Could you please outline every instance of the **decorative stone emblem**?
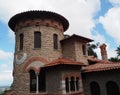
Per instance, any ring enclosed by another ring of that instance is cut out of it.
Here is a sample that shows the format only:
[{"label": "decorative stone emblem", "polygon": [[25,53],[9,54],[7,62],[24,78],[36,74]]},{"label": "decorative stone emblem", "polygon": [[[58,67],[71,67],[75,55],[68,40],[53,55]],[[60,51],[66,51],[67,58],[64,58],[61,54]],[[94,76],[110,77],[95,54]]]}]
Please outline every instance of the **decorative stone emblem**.
[{"label": "decorative stone emblem", "polygon": [[24,52],[23,55],[20,60],[19,58],[18,60],[17,56],[17,54],[15,59],[17,64],[21,64],[26,60],[27,56],[26,52],[25,54]]}]

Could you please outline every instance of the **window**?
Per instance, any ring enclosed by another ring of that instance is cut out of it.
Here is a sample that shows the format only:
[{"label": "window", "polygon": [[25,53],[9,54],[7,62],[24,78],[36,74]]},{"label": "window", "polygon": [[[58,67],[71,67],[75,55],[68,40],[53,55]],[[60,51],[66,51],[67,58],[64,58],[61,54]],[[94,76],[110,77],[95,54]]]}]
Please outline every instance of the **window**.
[{"label": "window", "polygon": [[34,32],[34,48],[40,48],[41,46],[41,33],[39,31],[35,31],[37,32]]},{"label": "window", "polygon": [[65,82],[66,88],[66,92],[69,92],[69,79],[67,78],[65,78]]},{"label": "window", "polygon": [[36,92],[36,76],[34,70],[30,70],[29,72],[30,76],[30,92]]},{"label": "window", "polygon": [[82,46],[83,55],[86,55],[86,47],[87,46],[83,45]]},{"label": "window", "polygon": [[58,35],[56,34],[54,34],[53,37],[54,49],[58,49]]},{"label": "window", "polygon": [[107,95],[120,95],[119,92],[120,94],[119,90],[119,86],[115,83],[116,82],[111,81],[107,82],[106,86],[107,90]]},{"label": "window", "polygon": [[38,86],[39,84],[39,92],[45,92],[46,90],[46,83],[45,70],[43,69],[41,69],[39,73],[39,81],[38,79],[39,83]]},{"label": "window", "polygon": [[98,83],[96,82],[91,82],[90,85],[91,95],[100,95],[100,88]]},{"label": "window", "polygon": [[71,91],[75,91],[75,82],[74,77],[71,77],[70,85],[71,89]]},{"label": "window", "polygon": [[19,50],[23,50],[23,45],[24,35],[22,34],[20,34],[20,45]]},{"label": "window", "polygon": [[79,77],[77,77],[76,80],[76,90],[79,91]]}]

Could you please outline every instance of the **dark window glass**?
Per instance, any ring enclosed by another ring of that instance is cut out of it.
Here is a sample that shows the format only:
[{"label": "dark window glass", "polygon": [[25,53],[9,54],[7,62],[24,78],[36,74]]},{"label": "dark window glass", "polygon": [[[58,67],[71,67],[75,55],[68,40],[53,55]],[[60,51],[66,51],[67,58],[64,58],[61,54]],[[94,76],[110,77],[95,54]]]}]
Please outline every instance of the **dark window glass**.
[{"label": "dark window glass", "polygon": [[45,92],[46,90],[46,83],[45,70],[41,69],[39,73],[39,92]]},{"label": "dark window glass", "polygon": [[24,35],[22,34],[20,34],[20,50],[23,50],[23,45]]},{"label": "dark window glass", "polygon": [[79,77],[77,77],[76,80],[76,89],[78,92],[79,88]]},{"label": "dark window glass", "polygon": [[40,48],[41,46],[41,33],[39,31],[35,31],[37,32],[34,32],[34,48]]},{"label": "dark window glass", "polygon": [[71,77],[70,86],[71,91],[75,91],[75,82],[74,77]]},{"label": "dark window glass", "polygon": [[54,49],[58,49],[58,36],[59,35],[55,34],[53,36],[54,48]]},{"label": "dark window glass", "polygon": [[30,76],[30,92],[34,93],[33,92],[35,93],[36,91],[36,76],[34,70],[30,70],[29,72]]},{"label": "dark window glass", "polygon": [[107,91],[107,95],[120,95],[119,88],[119,87],[115,82],[111,81],[109,81],[109,83],[108,81],[106,85]]},{"label": "dark window glass", "polygon": [[100,88],[98,83],[96,82],[91,82],[90,85],[91,95],[100,95]]},{"label": "dark window glass", "polygon": [[66,92],[69,92],[69,79],[67,77],[65,80]]},{"label": "dark window glass", "polygon": [[87,46],[83,45],[82,46],[83,55],[86,55],[86,47]]}]

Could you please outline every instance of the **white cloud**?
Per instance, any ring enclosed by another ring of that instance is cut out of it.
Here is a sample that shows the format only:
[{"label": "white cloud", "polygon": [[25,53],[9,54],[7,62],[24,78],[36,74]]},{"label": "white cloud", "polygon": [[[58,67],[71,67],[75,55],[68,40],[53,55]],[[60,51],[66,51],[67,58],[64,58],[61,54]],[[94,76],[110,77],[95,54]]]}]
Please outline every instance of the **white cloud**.
[{"label": "white cloud", "polygon": [[15,35],[13,31],[9,29],[8,34],[9,40],[14,43],[16,42],[14,42],[15,40]]},{"label": "white cloud", "polygon": [[1,72],[0,70],[0,86],[6,85],[10,85],[11,84],[13,79],[12,75],[12,71],[3,71]]},{"label": "white cloud", "polygon": [[9,60],[10,58],[10,61],[13,57],[13,53],[11,52],[6,52],[2,50],[0,50],[0,60]]},{"label": "white cloud", "polygon": [[95,31],[93,32],[96,34],[92,35],[93,40],[94,40],[97,44],[98,42],[102,44],[102,43],[106,43],[105,36],[104,35],[100,35],[99,32]]},{"label": "white cloud", "polygon": [[110,48],[108,44],[107,52],[108,51],[107,55],[108,53],[108,58],[114,57],[118,56],[116,54],[116,52],[114,48]]},{"label": "white cloud", "polygon": [[115,40],[119,43],[120,42],[120,38],[119,34],[120,30],[120,7],[114,7],[110,9],[109,10],[105,15],[106,16],[101,16],[99,19],[100,22],[103,26],[107,33],[115,39],[117,39]]},{"label": "white cloud", "polygon": [[23,11],[34,10],[44,10],[53,11],[58,13],[64,16],[68,19],[70,23],[70,27],[67,33],[69,34],[73,34],[74,33],[89,37],[91,37],[91,30],[95,27],[95,23],[93,19],[94,15],[100,10],[100,0],[40,0],[36,1],[32,0],[0,0],[0,11],[1,9],[0,18],[1,16],[0,20],[1,20],[6,23],[7,21],[8,23],[9,18],[18,13]]},{"label": "white cloud", "polygon": [[120,6],[120,0],[109,0],[113,5],[114,6]]},{"label": "white cloud", "polygon": [[11,52],[7,52],[0,50],[0,86],[6,85],[10,85],[12,81],[12,68],[13,64],[12,66],[13,62],[13,53]]}]

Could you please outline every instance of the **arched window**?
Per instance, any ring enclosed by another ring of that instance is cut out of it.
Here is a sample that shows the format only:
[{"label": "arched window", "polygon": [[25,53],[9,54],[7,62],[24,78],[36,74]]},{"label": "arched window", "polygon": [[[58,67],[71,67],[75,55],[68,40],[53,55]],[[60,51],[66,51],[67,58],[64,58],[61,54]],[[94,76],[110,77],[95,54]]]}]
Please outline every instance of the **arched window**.
[{"label": "arched window", "polygon": [[83,45],[82,46],[83,55],[86,55],[86,47],[87,46]]},{"label": "arched window", "polygon": [[35,94],[36,90],[36,76],[34,70],[30,70],[29,72],[30,76],[30,92],[34,92]]},{"label": "arched window", "polygon": [[71,77],[70,86],[71,91],[75,91],[75,81],[74,77]]},{"label": "arched window", "polygon": [[58,49],[58,36],[59,35],[55,34],[54,33],[53,38],[54,49]]},{"label": "arched window", "polygon": [[23,46],[24,36],[23,34],[20,34],[20,43],[19,47],[20,45],[19,50],[23,50]]},{"label": "arched window", "polygon": [[120,95],[119,91],[119,87],[118,86],[115,82],[111,81],[110,81],[106,83],[107,93],[107,95]]},{"label": "arched window", "polygon": [[69,79],[67,78],[65,78],[65,82],[66,92],[69,92]]},{"label": "arched window", "polygon": [[79,91],[79,77],[77,77],[76,80],[76,90]]},{"label": "arched window", "polygon": [[41,33],[39,31],[35,31],[37,32],[34,32],[34,48],[40,48],[41,46]]},{"label": "arched window", "polygon": [[45,92],[46,88],[46,83],[45,70],[41,69],[39,73],[39,92]]},{"label": "arched window", "polygon": [[100,95],[100,88],[98,83],[96,82],[91,82],[90,85],[91,95]]}]

